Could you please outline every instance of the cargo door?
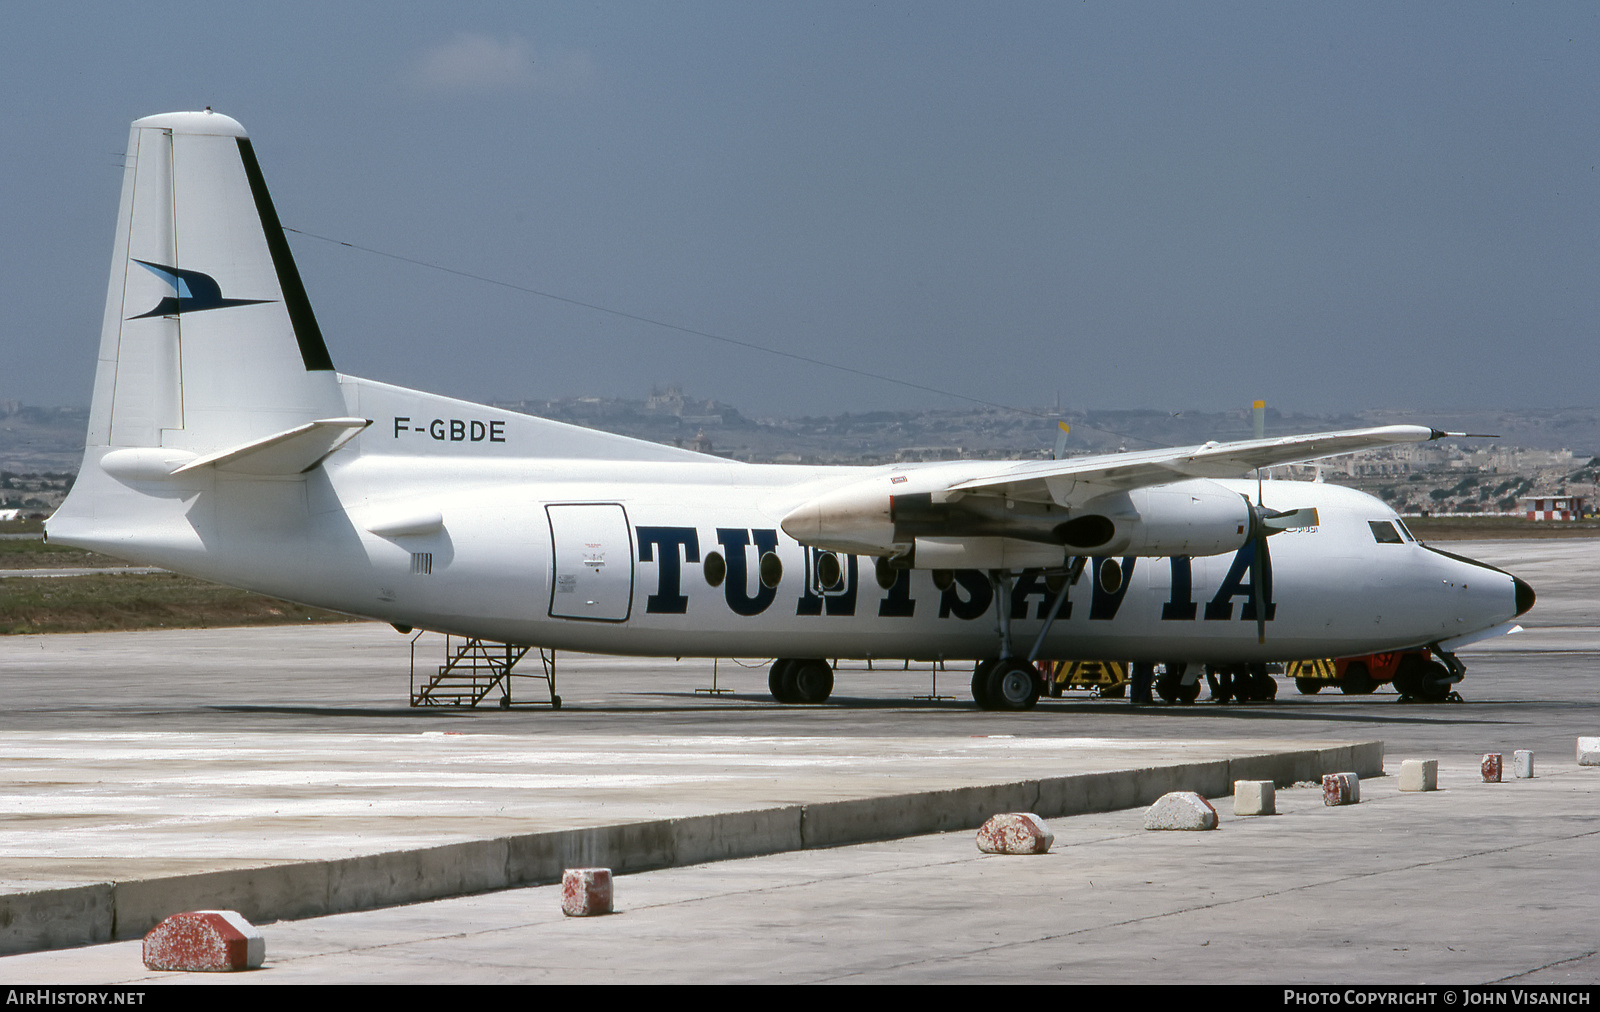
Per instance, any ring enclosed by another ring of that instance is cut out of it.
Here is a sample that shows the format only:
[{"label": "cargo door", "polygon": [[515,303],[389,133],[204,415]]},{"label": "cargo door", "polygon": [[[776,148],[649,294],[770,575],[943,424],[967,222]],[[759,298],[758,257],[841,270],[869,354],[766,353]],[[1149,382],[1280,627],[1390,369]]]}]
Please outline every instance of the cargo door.
[{"label": "cargo door", "polygon": [[554,569],[549,613],[551,617],[621,622],[629,619],[633,582],[632,564],[633,546],[626,514],[621,504],[559,504],[546,507],[552,537]]}]

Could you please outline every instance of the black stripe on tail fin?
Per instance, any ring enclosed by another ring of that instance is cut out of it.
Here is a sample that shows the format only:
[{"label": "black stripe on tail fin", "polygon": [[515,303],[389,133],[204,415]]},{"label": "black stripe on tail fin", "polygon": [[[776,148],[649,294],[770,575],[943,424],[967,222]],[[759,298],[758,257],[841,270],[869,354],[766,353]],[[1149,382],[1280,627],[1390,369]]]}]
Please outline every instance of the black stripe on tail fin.
[{"label": "black stripe on tail fin", "polygon": [[334,370],[333,364],[311,306],[249,139],[241,136],[237,141],[245,170],[261,221],[263,230],[278,278],[285,305],[292,324],[306,371]]}]

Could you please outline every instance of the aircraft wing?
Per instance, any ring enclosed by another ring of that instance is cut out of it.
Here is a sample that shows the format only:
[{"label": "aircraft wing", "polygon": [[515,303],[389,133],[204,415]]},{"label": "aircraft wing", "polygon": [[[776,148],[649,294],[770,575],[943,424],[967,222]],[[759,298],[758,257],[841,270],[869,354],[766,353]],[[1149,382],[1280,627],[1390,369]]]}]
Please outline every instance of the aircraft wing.
[{"label": "aircraft wing", "polygon": [[[1151,555],[1208,555],[1238,549],[1260,519],[1243,497],[1220,487],[1197,487],[1193,479],[1239,478],[1258,468],[1455,435],[1420,426],[1389,426],[1363,429],[1080,457],[1064,460],[1005,463],[955,462],[875,471],[870,477],[829,490],[789,511],[780,526],[800,543],[835,551],[901,557],[914,553],[919,568],[1000,568],[1059,564],[1062,545],[1081,551]],[[1018,540],[1036,546],[1025,558],[1010,549],[979,556],[978,550]],[[1181,489],[1162,487],[1191,482]]]},{"label": "aircraft wing", "polygon": [[1074,505],[1108,492],[1128,490],[1192,478],[1239,478],[1258,468],[1294,463],[1403,443],[1427,441],[1453,434],[1421,426],[1396,425],[1371,428],[1222,443],[1212,441],[1198,446],[1077,457],[1065,460],[1029,461],[999,466],[991,473],[953,483],[947,488],[948,493],[1003,496],[1018,501]]}]

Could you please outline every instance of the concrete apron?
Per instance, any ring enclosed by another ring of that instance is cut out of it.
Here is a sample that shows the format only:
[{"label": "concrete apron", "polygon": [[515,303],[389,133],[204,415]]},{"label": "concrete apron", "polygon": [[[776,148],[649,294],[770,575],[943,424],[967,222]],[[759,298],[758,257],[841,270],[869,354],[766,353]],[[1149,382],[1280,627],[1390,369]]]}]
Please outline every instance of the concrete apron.
[{"label": "concrete apron", "polygon": [[1278,786],[1319,779],[1323,773],[1351,771],[1366,779],[1383,773],[1382,741],[1265,753],[1245,751],[1219,759],[956,787],[510,835],[385,852],[0,894],[0,955],[137,938],[174,911],[232,908],[256,923],[310,917],[559,881],[565,867],[604,866],[619,874],[805,849],[830,847],[978,827],[991,815],[1014,810],[1050,818],[1144,806],[1173,790],[1194,791],[1208,797],[1229,797],[1235,780],[1273,780]]}]

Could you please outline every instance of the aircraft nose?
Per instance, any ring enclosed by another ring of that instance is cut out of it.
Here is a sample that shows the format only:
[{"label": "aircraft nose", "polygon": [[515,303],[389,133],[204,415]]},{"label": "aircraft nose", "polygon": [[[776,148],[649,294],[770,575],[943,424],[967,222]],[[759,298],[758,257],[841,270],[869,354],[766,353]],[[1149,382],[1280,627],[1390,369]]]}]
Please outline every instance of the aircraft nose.
[{"label": "aircraft nose", "polygon": [[1535,592],[1531,586],[1519,578],[1512,576],[1515,589],[1516,609],[1516,615],[1521,616],[1534,606],[1536,599]]}]

